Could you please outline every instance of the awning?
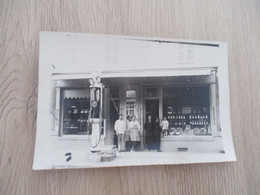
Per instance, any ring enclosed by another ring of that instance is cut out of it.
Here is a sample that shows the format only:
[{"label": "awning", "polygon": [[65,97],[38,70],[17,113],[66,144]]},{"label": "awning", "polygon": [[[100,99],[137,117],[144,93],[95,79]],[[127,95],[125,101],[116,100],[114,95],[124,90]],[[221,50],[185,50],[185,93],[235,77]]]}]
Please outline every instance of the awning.
[{"label": "awning", "polygon": [[110,70],[94,72],[86,71],[80,71],[80,69],[75,68],[72,70],[67,70],[53,72],[52,77],[53,80],[72,79],[86,79],[91,78],[95,75],[99,75],[99,77],[104,78],[109,78],[130,77],[160,77],[181,76],[191,76],[208,75],[212,74],[212,72],[217,70],[217,68],[215,67],[195,67],[197,68],[191,67],[193,68],[178,68],[156,69],[142,69],[136,70],[138,69],[132,70]]},{"label": "awning", "polygon": [[75,98],[73,99],[78,98],[89,98],[90,96],[90,94],[89,89],[67,89],[63,91],[63,97],[66,98],[71,99]]}]

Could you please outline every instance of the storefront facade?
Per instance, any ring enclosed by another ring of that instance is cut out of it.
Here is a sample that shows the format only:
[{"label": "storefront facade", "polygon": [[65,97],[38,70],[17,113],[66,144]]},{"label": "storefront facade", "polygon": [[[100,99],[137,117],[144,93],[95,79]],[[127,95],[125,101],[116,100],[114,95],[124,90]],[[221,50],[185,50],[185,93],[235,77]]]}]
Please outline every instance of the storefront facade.
[{"label": "storefront facade", "polygon": [[[100,72],[98,73],[104,86],[103,94],[102,119],[102,129],[101,144],[108,145],[116,144],[114,129],[114,124],[117,119],[119,114],[123,114],[125,122],[128,116],[135,115],[141,127],[141,141],[139,150],[146,150],[146,129],[143,128],[149,114],[153,120],[158,116],[161,122],[164,116],[169,123],[169,130],[167,136],[161,136],[161,148],[162,152],[181,152],[185,151],[194,152],[222,152],[222,148],[221,129],[219,116],[218,80],[216,67],[204,67],[202,68],[171,69],[157,70],[127,71],[120,71]],[[55,133],[60,139],[79,140],[83,142],[87,140],[91,139],[91,125],[88,120],[90,108],[90,92],[88,79],[91,78],[92,73],[86,73],[82,74],[76,73],[72,74],[54,73],[53,78],[55,89],[56,112],[55,125]]]}]

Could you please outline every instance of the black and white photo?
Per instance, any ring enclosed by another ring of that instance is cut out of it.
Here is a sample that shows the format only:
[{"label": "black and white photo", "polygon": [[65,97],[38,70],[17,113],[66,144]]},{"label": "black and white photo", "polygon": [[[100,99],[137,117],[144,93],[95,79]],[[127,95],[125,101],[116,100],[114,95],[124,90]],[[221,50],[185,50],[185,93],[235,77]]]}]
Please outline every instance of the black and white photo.
[{"label": "black and white photo", "polygon": [[145,165],[195,163],[235,161],[230,122],[227,48],[227,44],[223,42],[198,41],[155,38],[67,33],[42,32],[40,39],[39,90],[37,129],[37,135],[33,169],[82,168]]}]

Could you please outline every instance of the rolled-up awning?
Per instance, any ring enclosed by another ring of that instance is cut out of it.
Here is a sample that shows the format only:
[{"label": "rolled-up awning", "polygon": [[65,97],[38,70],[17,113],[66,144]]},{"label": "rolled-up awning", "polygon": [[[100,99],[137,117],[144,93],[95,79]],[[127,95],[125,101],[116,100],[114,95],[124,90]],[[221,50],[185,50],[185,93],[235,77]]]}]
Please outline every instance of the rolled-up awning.
[{"label": "rolled-up awning", "polygon": [[57,71],[53,72],[52,77],[53,80],[72,79],[86,79],[91,78],[95,75],[99,75],[99,77],[104,78],[109,78],[130,77],[160,77],[181,76],[190,76],[209,75],[216,71],[218,69],[215,67],[200,67],[182,68],[178,68],[156,69],[150,69],[120,70],[115,70],[93,71],[94,72],[89,71],[85,71],[83,70],[79,67],[74,67],[74,69],[69,70],[64,69],[61,71]]},{"label": "rolled-up awning", "polygon": [[89,89],[67,89],[63,91],[63,96],[64,98],[68,98],[68,99],[70,98],[72,99],[75,98],[73,99],[78,98],[89,98],[90,96],[90,94]]}]

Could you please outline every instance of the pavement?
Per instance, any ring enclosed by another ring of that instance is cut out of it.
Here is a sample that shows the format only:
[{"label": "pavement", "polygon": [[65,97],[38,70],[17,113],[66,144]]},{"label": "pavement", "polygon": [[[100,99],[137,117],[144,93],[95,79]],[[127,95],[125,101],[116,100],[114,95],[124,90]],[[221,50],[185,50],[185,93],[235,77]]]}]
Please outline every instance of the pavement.
[{"label": "pavement", "polygon": [[[202,153],[180,152],[152,152],[148,151],[132,152],[117,152],[114,160],[107,162],[101,162],[101,154],[96,153],[77,151],[72,152],[74,158],[69,162],[53,165],[52,168],[60,169],[69,168],[85,168],[108,167],[134,166],[153,165],[161,165],[178,164],[197,163],[216,162],[220,162],[227,161],[224,153]],[[76,157],[80,154],[80,158]]]}]

